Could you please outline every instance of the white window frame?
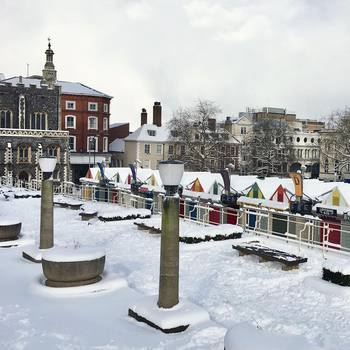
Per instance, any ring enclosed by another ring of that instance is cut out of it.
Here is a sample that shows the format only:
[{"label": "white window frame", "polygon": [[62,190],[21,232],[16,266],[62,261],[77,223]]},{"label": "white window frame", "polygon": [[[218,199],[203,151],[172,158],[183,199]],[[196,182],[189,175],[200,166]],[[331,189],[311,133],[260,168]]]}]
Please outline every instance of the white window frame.
[{"label": "white window frame", "polygon": [[109,113],[109,105],[106,103],[103,104],[103,109],[104,113]]},{"label": "white window frame", "polygon": [[73,138],[74,140],[74,148],[69,150],[72,152],[76,152],[76,136],[72,135],[69,135],[69,138]]},{"label": "white window frame", "polygon": [[[66,101],[66,109],[69,110],[76,110],[76,102],[74,101]],[[73,103],[74,106],[72,108],[68,107],[69,102],[70,103]]]},{"label": "white window frame", "polygon": [[[162,154],[162,149],[163,145],[161,144],[157,144],[156,147],[156,154],[159,154],[157,155]],[[160,150],[158,153],[159,147],[160,145]]]},{"label": "white window frame", "polygon": [[[98,130],[98,117],[94,116],[89,116],[88,119],[88,130]],[[90,127],[90,121],[91,119],[95,119],[96,121],[96,127],[94,128]]]},{"label": "white window frame", "polygon": [[[68,129],[68,128],[72,129],[76,129],[76,116],[72,115],[66,115],[65,118],[65,128]],[[74,122],[73,124],[75,125],[71,126],[68,126],[68,117],[70,117],[74,118]]]},{"label": "white window frame", "polygon": [[[96,102],[88,102],[88,111],[92,111],[97,112],[98,110],[98,103]],[[92,109],[91,107],[92,105],[96,105],[96,109]]]},{"label": "white window frame", "polygon": [[144,168],[149,169],[150,167],[150,160],[148,159],[146,160],[144,160],[143,163]]},{"label": "white window frame", "polygon": [[[87,139],[87,152],[98,152],[98,137],[96,136],[88,136]],[[95,139],[95,149],[90,149],[90,139]]]},{"label": "white window frame", "polygon": [[[151,144],[144,144],[144,154],[151,154]],[[149,148],[149,152],[146,152],[146,146],[150,147]]]},{"label": "white window frame", "polygon": [[108,152],[108,137],[103,137],[103,152]]},{"label": "white window frame", "polygon": [[104,131],[108,130],[108,119],[109,118],[105,117],[103,119],[103,129]]}]

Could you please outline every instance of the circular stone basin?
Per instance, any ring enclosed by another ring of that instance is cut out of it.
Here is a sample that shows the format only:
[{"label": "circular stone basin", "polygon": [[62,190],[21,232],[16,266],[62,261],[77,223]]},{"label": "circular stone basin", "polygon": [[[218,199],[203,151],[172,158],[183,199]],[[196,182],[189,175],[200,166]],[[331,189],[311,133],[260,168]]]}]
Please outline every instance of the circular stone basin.
[{"label": "circular stone basin", "polygon": [[42,266],[44,275],[47,279],[45,283],[47,286],[54,287],[69,287],[80,286],[95,283],[102,279],[101,274],[103,273],[105,264],[105,253],[103,250],[94,248],[86,247],[76,249],[72,248],[55,247],[45,252],[42,257]]},{"label": "circular stone basin", "polygon": [[0,241],[6,241],[15,240],[19,238],[19,236],[21,229],[21,222],[16,219],[9,219],[5,220],[0,220]]}]

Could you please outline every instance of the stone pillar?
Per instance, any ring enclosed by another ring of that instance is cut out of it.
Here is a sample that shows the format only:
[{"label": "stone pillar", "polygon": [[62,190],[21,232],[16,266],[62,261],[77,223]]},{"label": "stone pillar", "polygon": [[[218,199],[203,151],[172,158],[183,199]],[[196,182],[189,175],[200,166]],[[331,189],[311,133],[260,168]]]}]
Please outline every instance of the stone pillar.
[{"label": "stone pillar", "polygon": [[40,242],[39,249],[47,249],[52,248],[54,244],[53,227],[53,179],[42,180],[41,199],[41,209],[40,232]]},{"label": "stone pillar", "polygon": [[179,303],[179,198],[167,196],[163,202],[162,224],[160,260],[160,270],[159,293],[158,306],[161,308],[171,308]]}]

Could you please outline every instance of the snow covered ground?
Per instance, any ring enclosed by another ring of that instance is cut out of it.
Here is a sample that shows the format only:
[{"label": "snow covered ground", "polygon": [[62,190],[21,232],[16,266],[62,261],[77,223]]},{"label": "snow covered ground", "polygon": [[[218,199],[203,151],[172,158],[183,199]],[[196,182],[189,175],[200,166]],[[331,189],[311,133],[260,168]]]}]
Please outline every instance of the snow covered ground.
[{"label": "snow covered ground", "polygon": [[[158,294],[160,236],[138,230],[133,221],[103,222],[96,219],[82,222],[77,211],[55,206],[55,243],[59,246],[96,246],[106,250],[106,272],[110,283],[113,276],[124,278],[129,287],[101,290],[94,293],[70,295],[39,292],[38,288],[42,274],[41,265],[25,261],[20,257],[23,247],[9,248],[0,248],[0,271],[1,277],[0,300],[0,349],[63,349],[67,350],[84,349],[108,350],[121,349],[223,349],[225,332],[230,328],[240,323],[245,322],[274,334],[285,335],[298,335],[314,346],[329,350],[348,350],[350,346],[350,290],[321,280],[323,260],[321,252],[315,249],[303,248],[301,254],[294,245],[265,238],[245,236],[240,240],[209,242],[192,245],[180,244],[180,297],[198,305],[209,312],[212,320],[189,328],[186,332],[174,335],[166,335],[128,317],[128,306],[146,295]],[[237,252],[232,249],[232,244],[253,239],[260,239],[262,244],[308,257],[308,262],[301,265],[299,270],[283,272],[279,264],[271,262],[259,264],[256,256],[239,257]],[[40,199],[32,198],[6,201],[0,198],[0,220],[8,216],[21,218],[23,237],[38,239],[39,227]],[[349,263],[348,258],[328,255],[337,264]]]}]

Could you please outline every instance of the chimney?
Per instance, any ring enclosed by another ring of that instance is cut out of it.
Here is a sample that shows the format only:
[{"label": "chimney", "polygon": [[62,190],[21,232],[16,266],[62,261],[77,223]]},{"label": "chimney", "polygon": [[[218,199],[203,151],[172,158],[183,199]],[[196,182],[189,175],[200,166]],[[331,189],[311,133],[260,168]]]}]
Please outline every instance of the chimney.
[{"label": "chimney", "polygon": [[141,126],[145,124],[147,124],[147,112],[145,108],[142,108],[141,117]]},{"label": "chimney", "polygon": [[208,127],[211,131],[215,131],[216,129],[216,119],[214,118],[208,118]]},{"label": "chimney", "polygon": [[22,84],[23,83],[22,76],[19,76],[19,83]]},{"label": "chimney", "polygon": [[153,111],[153,124],[159,126],[157,127],[161,127],[161,121],[162,107],[160,102],[154,102]]}]

